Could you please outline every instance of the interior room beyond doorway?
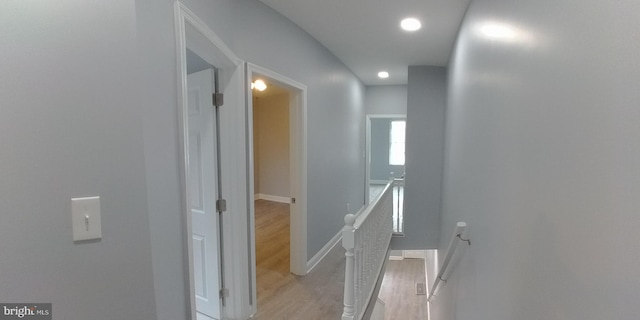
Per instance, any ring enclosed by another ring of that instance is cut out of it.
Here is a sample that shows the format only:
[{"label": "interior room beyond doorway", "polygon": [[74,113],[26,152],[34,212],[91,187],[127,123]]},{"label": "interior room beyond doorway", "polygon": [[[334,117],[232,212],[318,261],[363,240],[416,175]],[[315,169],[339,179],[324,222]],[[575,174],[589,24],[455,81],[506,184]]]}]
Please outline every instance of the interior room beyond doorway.
[{"label": "interior room beyond doorway", "polygon": [[252,82],[253,116],[254,164],[254,192],[256,199],[260,199],[285,203],[289,203],[291,198],[290,169],[290,128],[289,123],[290,95],[289,91],[270,82],[264,78],[255,77]]},{"label": "interior room beyond doorway", "polygon": [[290,105],[291,93],[286,89],[275,84],[264,77],[255,76],[252,80],[253,130],[254,180],[255,212],[256,282],[257,307],[259,311],[266,299],[286,283],[290,272],[290,206],[292,195],[291,189],[290,162],[291,157],[290,146]]}]

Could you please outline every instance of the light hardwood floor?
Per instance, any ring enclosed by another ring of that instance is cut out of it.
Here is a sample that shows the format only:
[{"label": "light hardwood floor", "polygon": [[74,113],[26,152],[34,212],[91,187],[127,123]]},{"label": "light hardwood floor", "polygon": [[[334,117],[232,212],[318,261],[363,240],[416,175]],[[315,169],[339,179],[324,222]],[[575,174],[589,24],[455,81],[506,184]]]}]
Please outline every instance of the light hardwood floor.
[{"label": "light hardwood floor", "polygon": [[256,244],[258,312],[252,319],[267,320],[314,320],[339,319],[342,312],[342,301],[344,281],[344,253],[341,246],[337,245],[327,256],[311,273],[304,277],[295,276],[289,272],[289,205],[262,200],[256,200]]},{"label": "light hardwood floor", "polygon": [[418,282],[425,283],[425,263],[423,259],[405,259],[403,260],[394,260],[388,261],[384,279],[380,290],[379,297],[385,304],[385,320],[393,320],[397,319],[410,320],[427,320],[427,295],[417,295],[415,285]]},{"label": "light hardwood floor", "polygon": [[[265,320],[340,320],[343,308],[343,294],[345,263],[344,250],[340,244],[336,245],[311,273],[303,277],[295,276],[289,272],[289,205],[259,199],[255,202],[256,214],[256,243],[258,312],[252,319]],[[385,320],[426,320],[426,295],[415,295],[415,282],[425,282],[424,259],[407,259],[399,261],[389,261],[379,296],[385,303]]]},{"label": "light hardwood floor", "polygon": [[275,202],[263,200],[256,200],[255,205],[256,251],[256,263],[258,306],[260,306],[260,302],[269,297],[271,292],[286,284],[285,280],[289,274],[289,266],[290,262],[289,255],[290,240],[289,219],[289,204]]}]

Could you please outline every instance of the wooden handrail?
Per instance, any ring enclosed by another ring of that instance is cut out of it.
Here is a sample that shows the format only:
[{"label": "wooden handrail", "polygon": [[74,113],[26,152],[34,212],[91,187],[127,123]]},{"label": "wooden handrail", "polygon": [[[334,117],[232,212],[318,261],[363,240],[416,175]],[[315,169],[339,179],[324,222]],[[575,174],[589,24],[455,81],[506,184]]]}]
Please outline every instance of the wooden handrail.
[{"label": "wooden handrail", "polygon": [[449,243],[445,257],[440,267],[437,275],[429,295],[428,301],[430,302],[435,297],[438,290],[442,283],[446,283],[449,275],[453,268],[454,267],[449,265],[452,261],[457,248],[459,242],[467,242],[470,246],[471,241],[464,236],[466,236],[465,231],[468,225],[464,222],[458,222],[455,227],[453,235]]}]

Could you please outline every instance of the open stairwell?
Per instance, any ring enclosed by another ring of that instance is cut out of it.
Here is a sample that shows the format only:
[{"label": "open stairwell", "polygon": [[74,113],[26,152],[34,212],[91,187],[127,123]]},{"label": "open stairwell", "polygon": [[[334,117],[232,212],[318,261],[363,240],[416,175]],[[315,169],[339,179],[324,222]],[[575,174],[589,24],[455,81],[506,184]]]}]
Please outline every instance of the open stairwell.
[{"label": "open stairwell", "polygon": [[[258,259],[258,311],[251,319],[268,320],[280,320],[371,319],[375,320],[394,319],[414,320],[426,318],[426,296],[416,296],[415,282],[425,283],[424,259],[406,259],[399,261],[388,261],[389,245],[393,231],[392,221],[393,205],[393,180],[370,204],[355,215],[348,218],[343,234],[343,243],[336,244],[311,272],[304,277],[296,276],[288,272],[288,260],[279,257],[278,252],[264,252],[264,259]],[[256,215],[266,219],[271,230],[275,221],[289,217],[285,206],[258,200],[256,204]],[[273,233],[262,240],[259,227],[256,234],[259,241],[274,244]],[[288,221],[282,221],[282,230],[288,230]],[[345,311],[353,310],[352,314],[345,315]],[[344,282],[348,276],[350,282]]]}]

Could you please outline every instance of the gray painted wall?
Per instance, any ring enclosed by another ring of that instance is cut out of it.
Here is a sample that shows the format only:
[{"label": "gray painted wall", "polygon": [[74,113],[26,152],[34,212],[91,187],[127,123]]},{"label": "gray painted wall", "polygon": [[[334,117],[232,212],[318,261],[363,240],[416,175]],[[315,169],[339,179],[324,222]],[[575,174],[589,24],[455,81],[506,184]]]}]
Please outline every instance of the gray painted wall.
[{"label": "gray painted wall", "polygon": [[[189,0],[184,3],[209,25],[226,44],[241,58],[289,77],[306,85],[308,89],[308,247],[309,259],[342,228],[348,202],[353,213],[364,204],[364,86],[338,59],[298,27],[258,1],[244,0]],[[182,262],[182,247],[179,191],[176,103],[176,80],[173,0],[137,0],[136,5],[142,103],[144,107],[144,129],[146,165],[156,299],[158,318],[171,320],[184,316],[185,298],[181,289],[184,285]]]},{"label": "gray painted wall", "polygon": [[[97,3],[75,0],[57,1],[53,7],[44,1],[26,0],[0,2],[0,34],[2,38],[0,92],[2,103],[0,110],[1,169],[0,190],[0,257],[0,301],[53,302],[55,319],[184,319],[186,307],[183,240],[179,198],[176,63],[173,0],[135,0]],[[308,85],[309,231],[308,252],[313,255],[342,228],[346,202],[356,211],[364,201],[364,87],[356,77],[325,48],[296,26],[256,0],[190,0],[186,2],[240,57]],[[74,244],[71,240],[70,197],[97,195],[102,196],[103,238],[100,242]]]},{"label": "gray painted wall", "polygon": [[289,146],[289,94],[279,94],[281,95],[268,96],[256,99],[254,97],[254,144],[255,174],[255,193],[273,196],[284,197],[290,197]]},{"label": "gray painted wall", "polygon": [[[501,0],[472,1],[460,34],[450,70],[446,165],[442,231],[440,257],[456,221],[464,220],[469,224],[472,243],[432,307],[433,320],[458,319],[462,320],[615,319],[637,319],[640,312],[640,256],[638,246],[640,239],[640,147],[640,62],[640,44],[638,40],[640,1],[531,1],[526,3]],[[498,22],[512,29],[501,32],[510,38],[490,39],[481,36],[488,22]]]},{"label": "gray painted wall", "polygon": [[391,245],[393,249],[436,249],[439,241],[444,144],[446,97],[446,69],[442,67],[420,66],[410,66],[408,79],[406,155],[405,206],[404,216],[405,220],[405,237],[393,238]]},{"label": "gray painted wall", "polygon": [[387,86],[366,86],[365,99],[366,113],[372,115],[380,115],[399,114],[406,115],[407,111],[407,85],[391,85]]},{"label": "gray painted wall", "polygon": [[391,118],[372,118],[371,121],[370,133],[371,137],[370,172],[370,180],[387,181],[390,179],[392,171],[394,177],[401,177],[404,172],[404,166],[400,165],[389,165],[390,142]]},{"label": "gray painted wall", "polygon": [[[0,1],[0,36],[2,43],[0,54],[0,146],[0,302],[53,303],[53,319],[156,319],[148,212],[142,120],[144,116],[138,91],[139,87],[135,8],[132,1],[101,2],[99,6],[93,1],[55,1]],[[71,214],[71,197],[101,196],[102,240],[77,244],[72,241]]]},{"label": "gray painted wall", "polygon": [[[407,85],[390,85],[388,86],[367,86],[365,93],[365,102],[367,115],[406,115],[407,111]],[[404,171],[404,166],[389,166],[388,162],[389,136],[389,128],[388,120],[378,119],[372,118],[371,126],[371,139],[370,178],[374,180],[388,180],[390,171],[400,176]]]}]

